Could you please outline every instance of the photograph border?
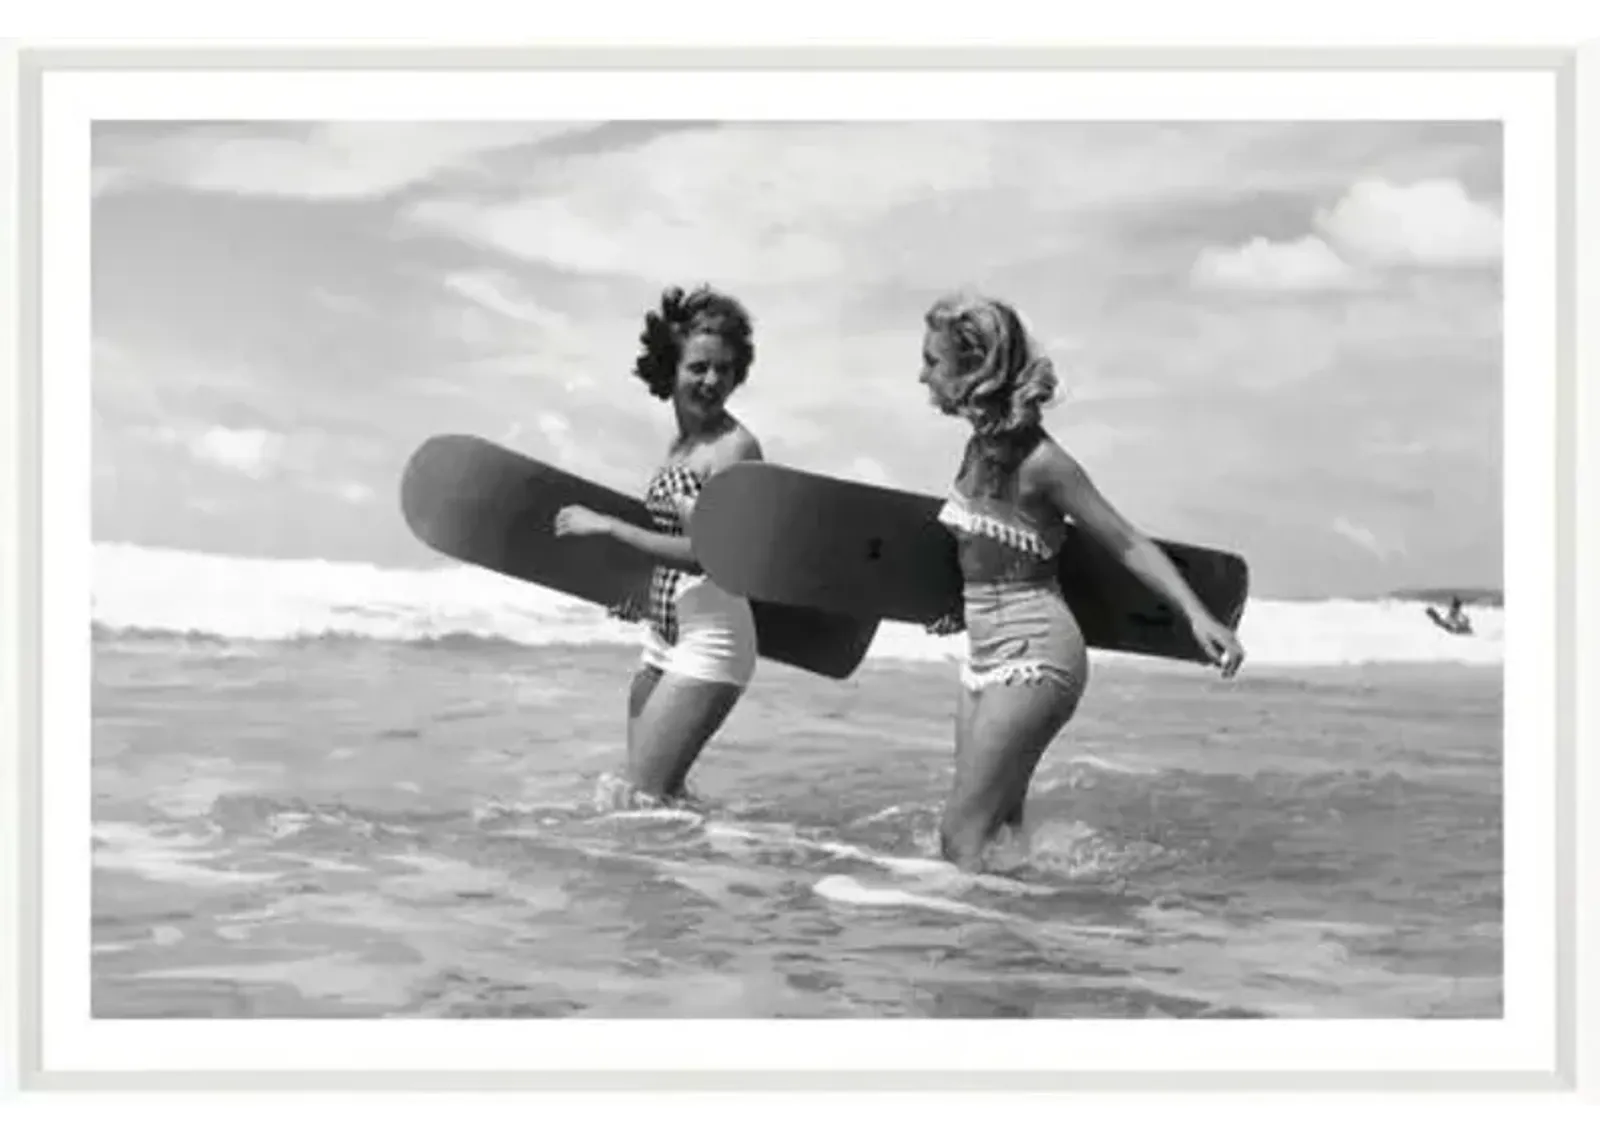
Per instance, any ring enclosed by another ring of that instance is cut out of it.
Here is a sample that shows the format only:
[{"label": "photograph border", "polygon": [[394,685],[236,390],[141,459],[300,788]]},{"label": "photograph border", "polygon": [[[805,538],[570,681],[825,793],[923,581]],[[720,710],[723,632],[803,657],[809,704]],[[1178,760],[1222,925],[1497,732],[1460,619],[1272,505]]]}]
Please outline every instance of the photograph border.
[{"label": "photograph border", "polygon": [[[1094,48],[1088,47],[786,48],[368,48],[325,45],[290,48],[195,47],[15,48],[6,76],[15,101],[15,187],[17,383],[14,387],[15,557],[6,574],[15,608],[13,670],[17,752],[17,1054],[23,1089],[278,1090],[453,1090],[952,1091],[1572,1091],[1577,1084],[1577,683],[1576,561],[1577,369],[1577,48]],[[1556,1067],[1552,1072],[1292,1073],[1213,1071],[1115,1073],[902,1071],[844,1072],[809,1071],[489,1072],[277,1071],[104,1073],[44,1069],[41,982],[42,757],[40,567],[41,183],[42,79],[50,72],[114,69],[256,71],[657,70],[1155,70],[1509,70],[1546,72],[1556,78],[1557,217],[1557,431],[1550,456],[1557,469],[1556,668],[1557,819],[1553,824],[1558,898]]]}]

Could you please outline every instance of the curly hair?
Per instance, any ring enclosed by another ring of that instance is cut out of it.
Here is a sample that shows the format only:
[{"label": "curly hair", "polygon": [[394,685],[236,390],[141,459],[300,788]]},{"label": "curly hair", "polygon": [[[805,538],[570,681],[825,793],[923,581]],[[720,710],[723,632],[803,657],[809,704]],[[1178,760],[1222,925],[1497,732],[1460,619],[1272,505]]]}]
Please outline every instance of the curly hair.
[{"label": "curly hair", "polygon": [[1039,351],[1016,310],[1005,302],[982,296],[959,293],[939,297],[925,314],[926,328],[946,336],[956,353],[955,372],[934,388],[935,401],[942,412],[967,417],[980,437],[1007,437],[1039,426],[1042,408],[1055,396],[1059,382],[1052,361]]},{"label": "curly hair", "polygon": [[749,314],[739,300],[703,285],[688,293],[678,287],[670,287],[663,292],[659,309],[647,312],[644,329],[639,338],[643,351],[636,360],[633,374],[645,382],[651,394],[662,401],[671,397],[683,347],[693,335],[703,333],[716,334],[733,347],[737,380],[742,383],[754,359],[753,328]]}]

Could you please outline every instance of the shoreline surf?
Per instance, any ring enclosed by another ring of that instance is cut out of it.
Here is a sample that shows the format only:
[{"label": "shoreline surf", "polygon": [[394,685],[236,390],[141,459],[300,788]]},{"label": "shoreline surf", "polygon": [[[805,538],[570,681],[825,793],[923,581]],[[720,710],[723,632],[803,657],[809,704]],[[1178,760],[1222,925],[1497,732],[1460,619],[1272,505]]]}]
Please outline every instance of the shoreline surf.
[{"label": "shoreline surf", "polygon": [[[271,642],[337,638],[481,646],[632,645],[639,638],[636,626],[606,617],[601,608],[467,566],[420,571],[317,561],[283,561],[213,555],[104,543],[96,545],[91,619],[97,639],[169,635],[189,638]],[[1312,602],[1252,598],[1239,630],[1249,655],[1245,669],[1395,662],[1497,665],[1502,661],[1504,614],[1498,609],[1473,609],[1474,635],[1466,638],[1446,633],[1429,621],[1419,605],[1395,600],[1332,599]],[[932,636],[911,624],[883,623],[866,660],[956,661],[965,645],[961,636]],[[1152,669],[1196,670],[1194,666],[1139,659]]]}]

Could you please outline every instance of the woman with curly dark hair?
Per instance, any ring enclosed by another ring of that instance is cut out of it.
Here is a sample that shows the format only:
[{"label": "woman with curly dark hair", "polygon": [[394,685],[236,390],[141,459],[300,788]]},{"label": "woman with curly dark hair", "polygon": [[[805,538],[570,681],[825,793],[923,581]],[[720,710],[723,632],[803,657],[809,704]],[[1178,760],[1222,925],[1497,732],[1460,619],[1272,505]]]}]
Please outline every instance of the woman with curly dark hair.
[{"label": "woman with curly dark hair", "polygon": [[692,555],[687,523],[698,493],[710,476],[740,461],[762,459],[758,439],[725,408],[728,398],[743,383],[754,358],[751,320],[739,301],[704,286],[688,294],[676,287],[664,291],[659,310],[648,313],[634,372],[655,398],[672,403],[678,432],[644,494],[656,528],[650,531],[576,505],[563,508],[555,520],[556,535],[604,535],[655,558],[641,664],[631,684],[628,706],[628,781],[634,793],[649,799],[681,799],[687,773],[705,745],[726,720],[752,678],[757,660],[756,628],[749,604],[710,581]]},{"label": "woman with curly dark hair", "polygon": [[1117,555],[1128,569],[1170,602],[1227,677],[1239,668],[1244,652],[1233,632],[1211,615],[1160,549],[1109,505],[1084,470],[1041,425],[1041,408],[1054,394],[1058,383],[1050,360],[1038,351],[1014,308],[995,299],[958,294],[939,298],[926,314],[921,380],[939,411],[968,420],[973,431],[939,519],[955,537],[964,587],[960,612],[929,626],[940,634],[966,629],[969,644],[957,709],[955,781],[940,824],[941,853],[948,860],[971,869],[1004,828],[1020,826],[1028,786],[1044,750],[1073,717],[1087,682],[1088,662],[1084,638],[1059,586],[1056,561],[1070,519]]}]

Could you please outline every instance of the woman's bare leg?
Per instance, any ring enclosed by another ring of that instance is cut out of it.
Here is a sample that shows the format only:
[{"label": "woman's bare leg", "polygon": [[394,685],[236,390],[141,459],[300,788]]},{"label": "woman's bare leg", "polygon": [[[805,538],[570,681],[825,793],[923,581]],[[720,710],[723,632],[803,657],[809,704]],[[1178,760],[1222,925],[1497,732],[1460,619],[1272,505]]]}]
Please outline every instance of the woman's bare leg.
[{"label": "woman's bare leg", "polygon": [[941,822],[941,850],[944,857],[965,869],[978,868],[983,852],[1004,824],[1019,822],[1028,786],[1043,752],[1074,715],[1080,695],[1053,683],[996,685],[984,689],[974,699],[963,742],[959,736],[955,782]]},{"label": "woman's bare leg", "polygon": [[665,672],[646,688],[636,679],[634,693],[640,697],[636,715],[630,703],[628,780],[638,792],[655,797],[675,797],[682,796],[686,775],[708,741],[722,727],[744,690],[732,683],[709,682]]}]

